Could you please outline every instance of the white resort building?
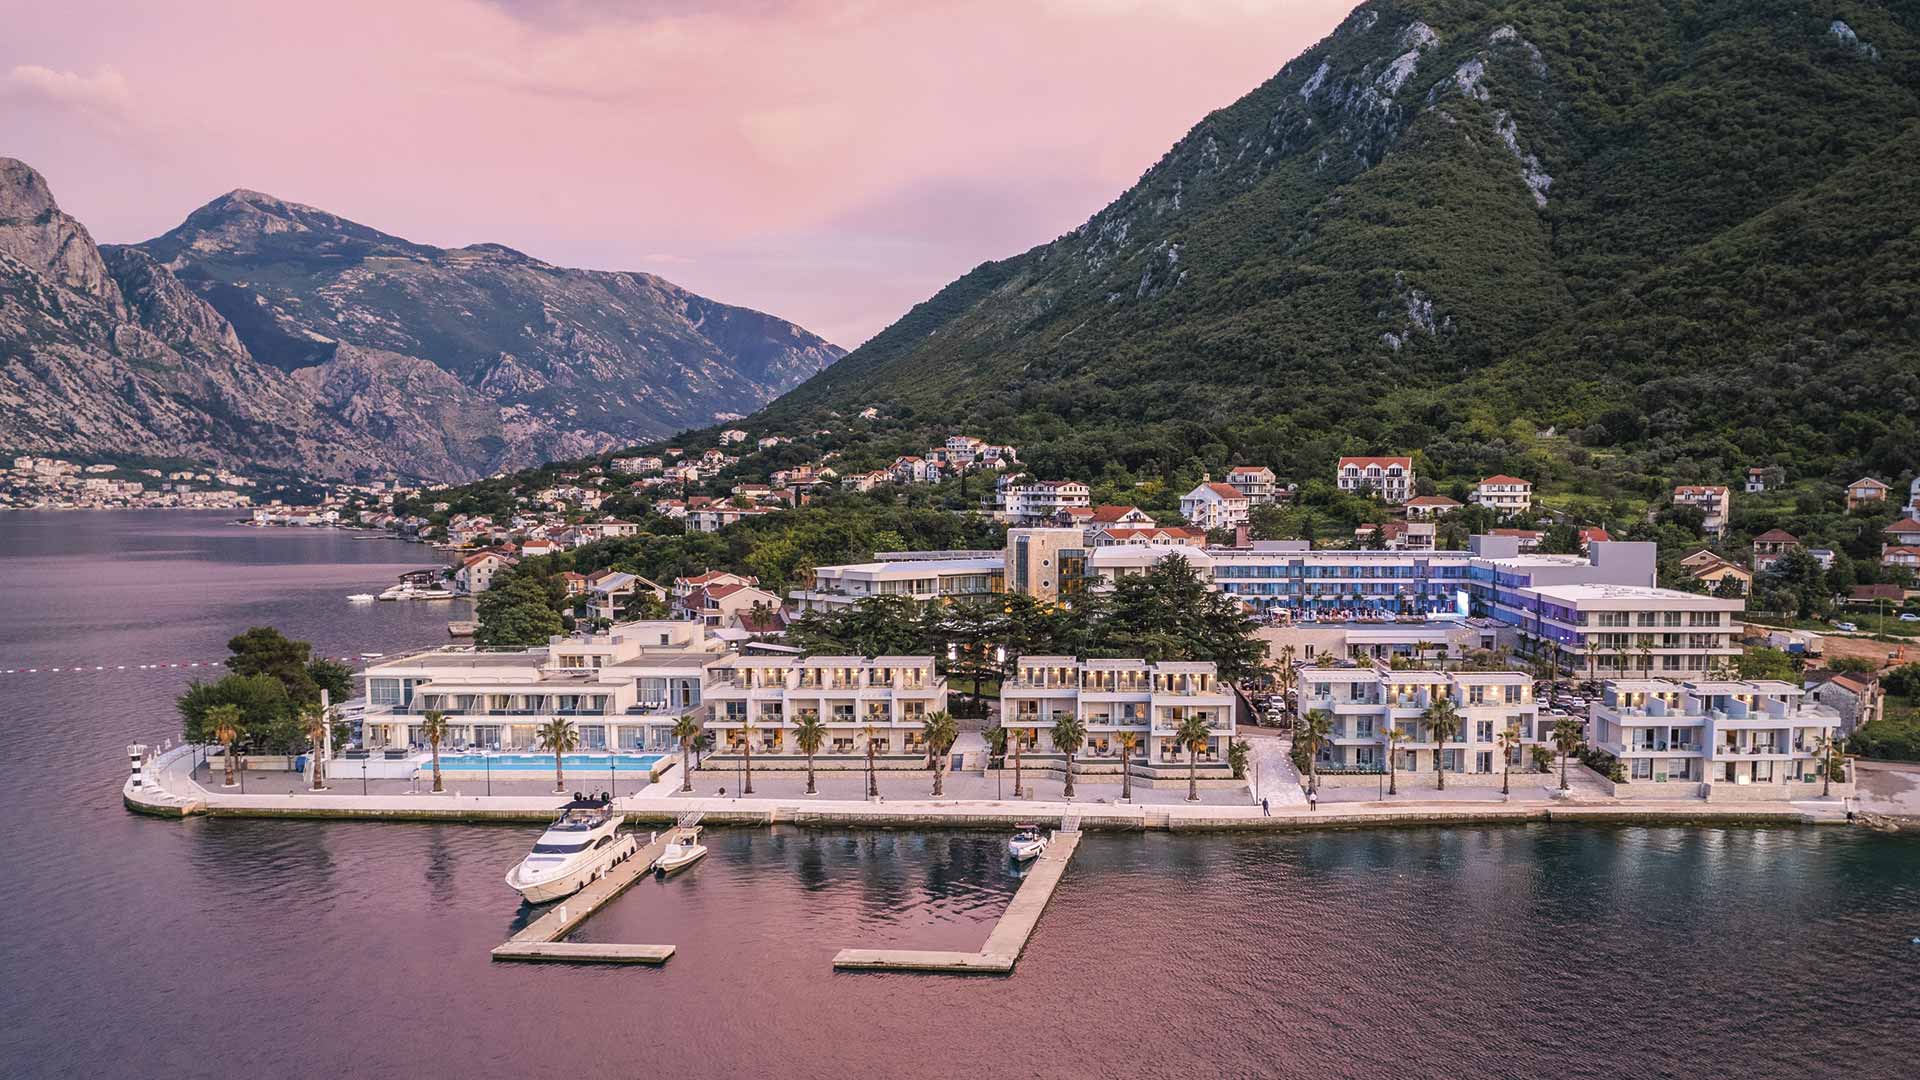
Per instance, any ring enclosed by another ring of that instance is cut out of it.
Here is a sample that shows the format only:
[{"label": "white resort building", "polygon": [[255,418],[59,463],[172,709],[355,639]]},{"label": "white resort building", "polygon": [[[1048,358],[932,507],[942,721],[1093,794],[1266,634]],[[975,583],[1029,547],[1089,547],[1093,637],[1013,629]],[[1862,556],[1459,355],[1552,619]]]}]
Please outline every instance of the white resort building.
[{"label": "white resort building", "polygon": [[1023,765],[1064,767],[1064,755],[1055,749],[1051,736],[1058,719],[1075,716],[1085,727],[1087,741],[1075,759],[1075,772],[1118,772],[1121,732],[1131,732],[1140,740],[1128,763],[1136,774],[1173,780],[1186,776],[1190,758],[1176,734],[1189,716],[1199,716],[1212,732],[1206,748],[1195,756],[1202,776],[1224,776],[1228,767],[1227,749],[1235,731],[1233,689],[1218,680],[1215,664],[1208,662],[1151,662],[1135,659],[1078,659],[1064,656],[1023,656],[1015,662],[1014,676],[1001,687],[1001,723],[1018,742]]},{"label": "white resort building", "polygon": [[[1509,748],[1512,767],[1518,771],[1529,764],[1530,747],[1544,742],[1551,732],[1541,726],[1530,673],[1515,671],[1453,671],[1410,669],[1397,670],[1378,664],[1358,668],[1299,666],[1297,677],[1299,707],[1303,715],[1317,709],[1330,715],[1331,741],[1316,754],[1320,772],[1372,777],[1386,771],[1387,731],[1395,727],[1405,735],[1394,768],[1403,773],[1434,772],[1436,754],[1441,755],[1447,773],[1496,780],[1503,773],[1500,738],[1510,728],[1518,730],[1517,741]],[[1425,716],[1432,703],[1443,698],[1453,701],[1460,729],[1444,742],[1437,741]]]},{"label": "white resort building", "polygon": [[818,769],[864,768],[870,745],[878,768],[915,768],[925,763],[923,724],[928,715],[946,709],[948,684],[936,671],[932,656],[836,656],[754,655],[742,653],[725,656],[710,663],[701,720],[714,738],[714,751],[707,760],[730,768],[739,755],[742,741],[750,738],[756,768],[803,767],[804,755],[794,740],[794,730],[804,718],[815,717],[827,727],[826,740],[815,758]]},{"label": "white resort building", "polygon": [[426,747],[419,728],[427,711],[444,713],[452,731],[443,749],[541,750],[538,727],[558,717],[576,724],[580,750],[666,750],[678,747],[670,732],[677,718],[701,704],[707,664],[724,653],[724,645],[694,623],[679,620],[621,623],[605,633],[552,638],[548,645],[499,652],[454,645],[370,664],[363,674],[367,703],[363,723],[363,744],[370,749],[410,750]]},{"label": "white resort building", "polygon": [[[1839,711],[1809,699],[1802,688],[1788,681],[1677,681],[1657,679],[1625,679],[1605,683],[1600,701],[1592,707],[1589,737],[1593,745],[1620,759],[1625,782],[1615,785],[1618,795],[1705,795],[1709,798],[1788,799],[1818,795],[1822,753],[1818,739],[1836,732],[1842,723]],[[1691,786],[1676,793],[1675,784]]]}]

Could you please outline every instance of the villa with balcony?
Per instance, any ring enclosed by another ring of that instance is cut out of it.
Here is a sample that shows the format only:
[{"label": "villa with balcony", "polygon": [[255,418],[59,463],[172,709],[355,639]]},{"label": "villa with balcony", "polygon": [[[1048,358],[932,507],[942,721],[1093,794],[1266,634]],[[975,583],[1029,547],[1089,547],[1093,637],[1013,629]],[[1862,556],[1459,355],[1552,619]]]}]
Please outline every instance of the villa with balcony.
[{"label": "villa with balcony", "polygon": [[[1735,798],[1745,800],[1786,800],[1820,794],[1821,737],[1838,731],[1842,719],[1838,711],[1807,696],[1806,690],[1791,682],[1770,680],[1745,681],[1628,679],[1605,682],[1600,701],[1592,707],[1590,737],[1593,745],[1620,759],[1625,779],[1614,787],[1622,796]],[[1833,790],[1851,795],[1851,784],[1834,783]]]},{"label": "villa with balcony", "polygon": [[1205,748],[1194,755],[1202,776],[1217,779],[1229,776],[1227,749],[1235,730],[1233,689],[1219,682],[1215,665],[1209,662],[1151,662],[1135,659],[1078,659],[1066,656],[1024,656],[1014,663],[1014,674],[1001,687],[1001,723],[1019,745],[1023,767],[1064,768],[1064,757],[1053,745],[1051,733],[1061,718],[1076,717],[1086,729],[1086,742],[1075,758],[1075,773],[1118,773],[1120,766],[1120,732],[1131,732],[1139,741],[1129,756],[1129,768],[1137,776],[1183,782],[1190,767],[1189,752],[1176,735],[1189,716],[1200,716],[1212,733]]},{"label": "villa with balcony", "polygon": [[[1539,718],[1530,674],[1517,671],[1396,670],[1381,664],[1358,668],[1329,668],[1303,664],[1298,669],[1299,706],[1303,714],[1317,709],[1329,715],[1332,730],[1329,742],[1316,753],[1317,770],[1328,777],[1365,777],[1362,784],[1387,771],[1388,730],[1397,728],[1404,736],[1394,768],[1403,774],[1433,773],[1437,754],[1453,782],[1457,779],[1466,784],[1500,783],[1502,734],[1517,730],[1516,740],[1506,747],[1512,771],[1521,773],[1531,767],[1531,747],[1545,742],[1551,733]],[[1424,717],[1434,701],[1444,698],[1453,702],[1461,728],[1442,742]]]},{"label": "villa with balcony", "polygon": [[712,660],[708,665],[701,720],[715,741],[706,768],[732,769],[749,740],[756,769],[804,769],[805,755],[795,740],[795,730],[804,719],[816,718],[827,727],[826,740],[814,758],[817,770],[865,769],[870,746],[876,768],[923,768],[926,755],[923,726],[927,716],[947,708],[947,683],[936,671],[933,656],[801,656],[733,653]]},{"label": "villa with balcony", "polygon": [[443,748],[540,751],[539,727],[558,717],[575,724],[582,751],[665,751],[678,746],[670,731],[679,717],[701,705],[706,665],[725,649],[698,624],[679,621],[643,621],[618,624],[606,632],[552,638],[546,646],[497,650],[455,645],[373,663],[362,673],[367,699],[361,742],[369,749],[416,750],[426,746],[420,727],[427,711],[443,713],[451,729]]}]

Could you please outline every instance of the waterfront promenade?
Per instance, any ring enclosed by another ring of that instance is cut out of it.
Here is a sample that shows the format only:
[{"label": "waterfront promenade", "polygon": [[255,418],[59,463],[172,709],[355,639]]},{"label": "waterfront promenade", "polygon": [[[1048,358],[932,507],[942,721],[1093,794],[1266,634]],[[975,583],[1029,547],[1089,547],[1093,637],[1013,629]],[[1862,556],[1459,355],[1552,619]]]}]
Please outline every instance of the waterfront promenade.
[{"label": "waterfront promenade", "polygon": [[[634,822],[671,823],[687,812],[701,812],[709,824],[761,825],[783,823],[829,827],[1007,828],[1024,821],[1055,827],[1069,815],[1079,815],[1085,830],[1250,830],[1311,827],[1514,822],[1670,822],[1845,823],[1848,808],[1863,808],[1859,800],[1817,799],[1772,803],[1630,800],[1583,794],[1571,799],[1514,797],[1506,800],[1490,790],[1421,791],[1404,782],[1401,795],[1390,800],[1322,802],[1317,809],[1270,799],[1271,814],[1252,800],[1250,789],[1212,792],[1237,801],[1186,803],[1182,791],[1156,790],[1153,799],[1124,804],[1092,797],[1019,800],[979,797],[863,799],[839,782],[830,792],[810,797],[790,791],[781,777],[755,777],[756,797],[722,796],[701,790],[683,796],[676,762],[656,783],[617,797],[615,806]],[[545,822],[551,819],[568,797],[550,792],[477,795],[465,786],[459,794],[357,793],[358,784],[321,792],[238,793],[194,780],[190,752],[177,748],[154,760],[140,789],[128,781],[122,791],[128,808],[157,815],[345,819]],[[571,787],[599,789],[585,773]]]}]

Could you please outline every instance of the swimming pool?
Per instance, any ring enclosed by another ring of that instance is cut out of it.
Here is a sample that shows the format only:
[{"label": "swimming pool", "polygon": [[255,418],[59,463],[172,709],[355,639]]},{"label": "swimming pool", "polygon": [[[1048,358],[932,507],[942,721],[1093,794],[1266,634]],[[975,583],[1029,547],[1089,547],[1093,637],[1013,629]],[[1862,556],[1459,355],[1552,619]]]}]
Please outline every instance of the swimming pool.
[{"label": "swimming pool", "polygon": [[[484,772],[551,772],[554,766],[552,754],[525,753],[477,754],[471,753],[441,754],[442,771]],[[584,775],[607,772],[610,767],[616,772],[652,772],[666,755],[622,753],[610,756],[605,754],[564,754],[561,759],[567,772],[579,771]],[[419,765],[424,770],[431,770],[431,758],[426,758]]]}]

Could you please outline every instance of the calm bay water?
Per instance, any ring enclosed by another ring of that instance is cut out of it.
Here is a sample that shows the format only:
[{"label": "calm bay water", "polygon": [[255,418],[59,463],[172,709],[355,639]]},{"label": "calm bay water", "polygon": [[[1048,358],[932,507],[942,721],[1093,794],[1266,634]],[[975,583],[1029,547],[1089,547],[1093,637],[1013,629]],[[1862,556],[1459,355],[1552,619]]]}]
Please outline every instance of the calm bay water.
[{"label": "calm bay water", "polygon": [[[995,835],[716,829],[707,861],[670,882],[644,881],[585,926],[582,939],[672,942],[680,953],[661,970],[497,965],[486,956],[523,915],[501,876],[531,840],[527,827],[148,820],[124,812],[117,796],[125,743],[176,732],[170,701],[193,672],[180,670],[0,675],[0,1073],[9,1076],[797,1076],[1568,1076],[1907,1077],[1920,1053],[1920,842],[1845,829],[1480,828],[1329,832],[1257,837],[1089,836],[1011,978],[833,975],[827,961],[843,945],[976,948],[1015,887]],[[428,549],[322,531],[235,529],[211,514],[0,514],[0,669],[220,659],[226,638],[251,624],[274,624],[336,656],[444,642],[448,605],[344,603],[433,558]]]}]

